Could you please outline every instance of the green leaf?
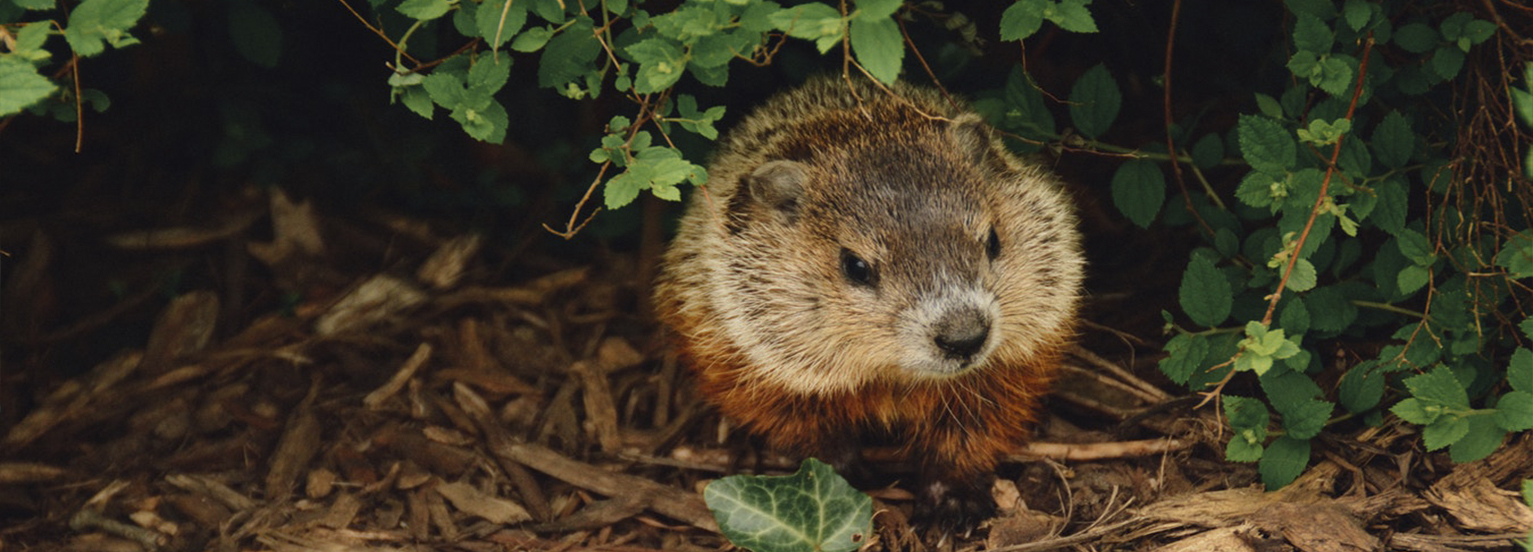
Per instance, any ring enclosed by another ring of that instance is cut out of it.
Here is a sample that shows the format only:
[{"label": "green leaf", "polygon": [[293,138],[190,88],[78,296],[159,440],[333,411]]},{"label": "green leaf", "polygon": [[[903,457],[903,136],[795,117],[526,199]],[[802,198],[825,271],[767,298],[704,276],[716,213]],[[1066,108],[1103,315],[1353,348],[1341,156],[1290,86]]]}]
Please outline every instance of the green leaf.
[{"label": "green leaf", "polygon": [[1111,187],[1115,206],[1131,221],[1143,228],[1148,228],[1155,218],[1165,198],[1165,183],[1164,176],[1157,164],[1144,158],[1125,162],[1115,173],[1112,180]]},{"label": "green leaf", "polygon": [[1404,229],[1396,233],[1396,244],[1403,255],[1417,265],[1422,266],[1431,266],[1436,260],[1436,254],[1430,241],[1423,234],[1411,229]]},{"label": "green leaf", "polygon": [[904,0],[857,0],[855,4],[857,12],[857,17],[861,18],[878,19],[888,18],[894,14],[902,4]]},{"label": "green leaf", "polygon": [[544,27],[535,27],[519,34],[514,38],[510,46],[512,50],[519,52],[533,52],[543,48],[549,41],[553,34],[551,29]]},{"label": "green leaf", "polygon": [[[1506,380],[1513,390],[1533,393],[1533,351],[1518,347],[1511,356],[1507,370]],[[1529,323],[1525,320],[1524,327]]]},{"label": "green leaf", "polygon": [[1512,391],[1502,396],[1497,402],[1494,420],[1498,427],[1507,431],[1519,432],[1533,429],[1533,393],[1522,391]]},{"label": "green leaf", "polygon": [[1424,427],[1422,432],[1423,444],[1428,452],[1441,449],[1457,442],[1468,434],[1470,429],[1470,423],[1465,417],[1453,415],[1439,417],[1436,421]]},{"label": "green leaf", "polygon": [[683,50],[670,39],[656,36],[642,40],[627,47],[625,51],[641,65],[635,77],[634,90],[638,94],[648,94],[667,89],[674,85],[684,73],[686,66]]},{"label": "green leaf", "polygon": [[1393,169],[1397,169],[1403,166],[1409,161],[1415,147],[1415,137],[1406,118],[1397,111],[1391,110],[1375,129],[1371,140],[1371,144],[1377,157],[1381,163]]},{"label": "green leaf", "polygon": [[1323,21],[1316,17],[1306,14],[1296,15],[1293,36],[1293,46],[1299,50],[1312,52],[1318,55],[1329,53],[1332,47],[1334,36],[1329,26]]},{"label": "green leaf", "polygon": [[724,534],[737,546],[759,552],[821,551],[830,552],[849,552],[859,549],[871,536],[872,501],[868,496],[854,489],[827,465],[809,458],[793,476],[728,476],[709,484],[704,491],[704,498]]},{"label": "green leaf", "polygon": [[1283,417],[1283,423],[1288,436],[1298,439],[1307,440],[1316,436],[1322,430],[1329,419],[1334,407],[1333,403],[1317,399],[1310,399],[1284,408],[1277,408]]},{"label": "green leaf", "polygon": [[426,21],[440,18],[453,8],[453,4],[448,0],[404,0],[395,8],[399,13],[416,20]]},{"label": "green leaf", "polygon": [[504,137],[509,123],[509,117],[503,105],[491,99],[487,102],[482,101],[466,102],[452,112],[451,117],[460,124],[466,133],[473,138],[489,143],[498,144],[504,141]]},{"label": "green leaf", "polygon": [[499,48],[518,34],[526,22],[528,14],[525,2],[515,2],[511,0],[486,0],[477,7],[475,22],[480,37],[486,40],[491,48]]},{"label": "green leaf", "polygon": [[1463,386],[1450,370],[1441,365],[1427,372],[1405,379],[1404,383],[1414,397],[1423,401],[1429,406],[1437,406],[1459,410],[1466,410],[1470,407],[1467,393]]},{"label": "green leaf", "polygon": [[1004,93],[1009,112],[1007,123],[1025,137],[1039,139],[1050,139],[1055,136],[1055,120],[1045,104],[1042,93],[1031,81],[1025,72],[1019,66],[1013,68],[1009,74]]},{"label": "green leaf", "polygon": [[771,20],[772,16],[780,10],[781,6],[775,2],[767,1],[757,2],[753,1],[740,16],[738,22],[742,31],[752,33],[762,33],[770,31],[775,28]]},{"label": "green leaf", "polygon": [[12,115],[50,96],[58,88],[48,78],[38,73],[36,68],[30,63],[5,57],[0,57],[0,117]]},{"label": "green leaf", "polygon": [[1263,483],[1269,491],[1280,489],[1293,481],[1301,474],[1308,463],[1311,451],[1311,445],[1308,439],[1299,439],[1288,436],[1282,436],[1270,443],[1262,457],[1258,467]]},{"label": "green leaf", "polygon": [[143,16],[147,10],[148,0],[84,0],[69,14],[69,23],[65,30],[65,38],[75,53],[83,57],[95,56],[105,50],[103,41],[118,49],[138,42],[128,32]]},{"label": "green leaf", "polygon": [[1389,410],[1406,422],[1421,425],[1426,425],[1434,422],[1443,415],[1441,409],[1429,409],[1427,402],[1414,398],[1410,398],[1400,401]]},{"label": "green leaf", "polygon": [[1045,12],[1045,18],[1053,22],[1061,28],[1067,31],[1077,33],[1097,33],[1098,29],[1094,20],[1086,6],[1090,0],[1059,0],[1052,10]]},{"label": "green leaf", "polygon": [[1410,295],[1417,291],[1426,285],[1430,279],[1430,273],[1428,268],[1417,265],[1411,265],[1403,268],[1397,275],[1396,283],[1402,295]]},{"label": "green leaf", "polygon": [[1191,150],[1191,156],[1194,164],[1200,168],[1212,168],[1223,162],[1224,146],[1222,138],[1216,134],[1206,134],[1195,143]]},{"label": "green leaf", "polygon": [[1232,307],[1233,295],[1230,284],[1221,271],[1216,268],[1211,260],[1195,254],[1191,260],[1181,282],[1179,290],[1179,301],[1185,313],[1196,323],[1205,327],[1215,327],[1228,318]]},{"label": "green leaf", "polygon": [[1365,0],[1346,0],[1342,12],[1344,18],[1349,26],[1355,31],[1361,31],[1369,22],[1372,18],[1373,11],[1372,4]]},{"label": "green leaf", "polygon": [[587,72],[592,70],[592,65],[601,51],[602,47],[593,34],[593,26],[591,20],[581,17],[577,22],[549,40],[540,59],[538,70],[539,86],[558,90],[564,88],[568,84],[583,78]]},{"label": "green leaf", "polygon": [[1411,53],[1422,54],[1430,51],[1437,46],[1440,40],[1440,36],[1436,30],[1424,24],[1418,23],[1410,23],[1396,29],[1393,36],[1394,42],[1402,48]]},{"label": "green leaf", "polygon": [[1093,139],[1098,138],[1107,131],[1117,116],[1121,106],[1122,96],[1115,81],[1104,65],[1099,64],[1084,73],[1075,83],[1071,91],[1069,110],[1074,124],[1081,133]]},{"label": "green leaf", "polygon": [[1338,385],[1338,399],[1342,406],[1352,413],[1359,413],[1372,409],[1377,406],[1382,398],[1384,390],[1385,377],[1373,370],[1375,363],[1365,362],[1351,368],[1343,375]]},{"label": "green leaf", "polygon": [[1457,76],[1465,61],[1465,52],[1453,46],[1441,46],[1433,55],[1428,65],[1434,73],[1444,80],[1451,80]]},{"label": "green leaf", "polygon": [[1292,13],[1312,16],[1327,21],[1335,17],[1336,13],[1332,0],[1285,0],[1284,4]]},{"label": "green leaf", "polygon": [[1375,192],[1378,197],[1378,203],[1370,218],[1378,227],[1392,234],[1398,234],[1404,229],[1409,205],[1408,184],[1403,179],[1393,178],[1387,180],[1375,187]]},{"label": "green leaf", "polygon": [[[839,11],[823,3],[815,2],[783,9],[772,15],[771,19],[776,28],[787,33],[791,37],[819,42],[823,39],[833,39],[838,42],[845,31],[845,24]],[[829,47],[821,47],[821,53],[828,51]]]},{"label": "green leaf", "polygon": [[1509,238],[1495,257],[1496,264],[1506,269],[1510,277],[1519,279],[1533,276],[1533,230],[1525,230]]},{"label": "green leaf", "polygon": [[897,23],[891,18],[887,17],[872,19],[865,17],[857,17],[851,23],[849,32],[851,47],[859,63],[878,80],[887,84],[893,84],[900,73],[905,50],[903,39]]},{"label": "green leaf", "polygon": [[1266,438],[1269,413],[1266,406],[1256,399],[1225,394],[1223,397],[1225,414],[1233,433],[1226,448],[1226,458],[1231,461],[1240,462],[1254,462],[1262,456],[1263,444]]},{"label": "green leaf", "polygon": [[1238,124],[1238,139],[1243,156],[1254,169],[1267,173],[1281,174],[1294,166],[1297,149],[1297,145],[1287,131],[1277,121],[1263,117],[1241,114]]},{"label": "green leaf", "polygon": [[1485,458],[1499,448],[1503,442],[1507,432],[1499,427],[1487,416],[1473,416],[1466,418],[1468,429],[1464,435],[1450,446],[1450,458],[1457,463],[1469,462]]},{"label": "green leaf", "polygon": [[228,13],[230,38],[239,54],[255,64],[269,68],[275,67],[281,52],[282,30],[276,19],[267,9],[249,1],[233,1],[228,4]]},{"label": "green leaf", "polygon": [[1312,120],[1306,128],[1298,129],[1297,134],[1301,142],[1307,143],[1318,146],[1332,145],[1342,138],[1344,134],[1351,131],[1351,121],[1344,118],[1334,121]]},{"label": "green leaf", "polygon": [[686,5],[670,13],[652,18],[651,22],[660,35],[674,40],[683,44],[691,44],[700,37],[714,35],[719,32],[720,22],[714,9],[696,5]]},{"label": "green leaf", "polygon": [[1312,262],[1307,259],[1298,259],[1295,263],[1286,285],[1287,290],[1298,292],[1303,292],[1314,288],[1317,283],[1317,272],[1315,267]]},{"label": "green leaf", "polygon": [[1268,118],[1279,120],[1283,118],[1284,112],[1281,103],[1270,95],[1256,93],[1255,97],[1259,111]]},{"label": "green leaf", "polygon": [[1016,41],[1025,39],[1034,34],[1042,25],[1044,8],[1048,5],[1042,0],[1018,0],[1005,10],[1002,14],[1000,22],[1000,37],[1002,41]]},{"label": "green leaf", "polygon": [[55,8],[55,0],[11,0],[16,6],[26,10],[50,10]]},{"label": "green leaf", "polygon": [[1202,364],[1209,351],[1209,345],[1204,337],[1193,334],[1178,334],[1166,343],[1165,350],[1169,355],[1158,363],[1161,371],[1174,382],[1180,385],[1185,385]]},{"label": "green leaf", "polygon": [[1311,83],[1333,96],[1342,96],[1348,93],[1355,80],[1356,75],[1354,67],[1356,63],[1349,63],[1350,59],[1345,56],[1337,55],[1324,57],[1319,63],[1319,72],[1311,77]]}]

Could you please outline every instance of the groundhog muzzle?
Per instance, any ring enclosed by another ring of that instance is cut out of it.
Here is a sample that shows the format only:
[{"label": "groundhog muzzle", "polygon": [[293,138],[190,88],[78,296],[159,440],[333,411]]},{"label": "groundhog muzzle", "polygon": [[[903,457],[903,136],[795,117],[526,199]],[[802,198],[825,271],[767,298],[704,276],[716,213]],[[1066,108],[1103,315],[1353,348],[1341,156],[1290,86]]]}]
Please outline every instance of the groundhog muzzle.
[{"label": "groundhog muzzle", "polygon": [[1076,220],[1066,192],[1047,170],[1011,155],[975,113],[933,91],[900,83],[890,89],[825,77],[774,97],[749,115],[723,139],[710,167],[706,189],[695,194],[667,253],[655,289],[656,312],[674,331],[682,358],[696,374],[701,391],[720,411],[780,449],[826,460],[844,474],[857,474],[862,443],[893,443],[919,472],[917,512],[949,525],[968,526],[994,513],[989,488],[998,459],[1023,442],[1073,329],[1083,270]]}]

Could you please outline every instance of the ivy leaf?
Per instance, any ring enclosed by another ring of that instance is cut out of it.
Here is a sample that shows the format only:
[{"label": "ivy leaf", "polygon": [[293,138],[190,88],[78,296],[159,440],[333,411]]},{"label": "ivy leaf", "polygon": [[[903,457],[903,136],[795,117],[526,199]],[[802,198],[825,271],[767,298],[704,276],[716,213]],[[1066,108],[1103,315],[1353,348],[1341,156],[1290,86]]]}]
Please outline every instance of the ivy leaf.
[{"label": "ivy leaf", "polygon": [[1243,156],[1254,169],[1267,173],[1282,174],[1294,165],[1297,151],[1297,145],[1287,131],[1277,121],[1263,117],[1241,114],[1238,124],[1238,139]]},{"label": "ivy leaf", "polygon": [[814,459],[806,459],[797,473],[787,476],[727,476],[711,483],[704,489],[705,501],[719,523],[721,531],[737,546],[760,552],[781,552],[807,550],[830,552],[851,552],[863,545],[871,535],[872,501],[868,496],[854,489],[829,466]]},{"label": "ivy leaf", "polygon": [[1145,159],[1136,159],[1125,163],[1116,171],[1112,179],[1111,186],[1115,206],[1130,220],[1142,228],[1147,228],[1152,223],[1165,199],[1165,183],[1164,176],[1157,164]]},{"label": "ivy leaf", "polygon": [[1230,284],[1222,272],[1215,267],[1212,261],[1202,256],[1194,255],[1191,260],[1181,282],[1179,290],[1179,301],[1185,313],[1196,323],[1205,327],[1215,327],[1228,318],[1232,307],[1233,295]]},{"label": "ivy leaf", "polygon": [[1081,133],[1093,139],[1098,138],[1108,130],[1118,114],[1121,106],[1122,96],[1115,81],[1104,65],[1099,64],[1084,73],[1072,87],[1069,110],[1074,124]]},{"label": "ivy leaf", "polygon": [[871,19],[862,14],[850,23],[850,43],[859,63],[878,80],[891,85],[897,78],[900,72],[905,51],[905,46],[898,24],[890,17],[875,18]]},{"label": "ivy leaf", "polygon": [[[35,67],[30,63],[6,57],[0,57],[0,117],[12,115],[50,96],[58,88],[48,78],[38,73]],[[28,27],[39,26],[35,24]]]},{"label": "ivy leaf", "polygon": [[1308,439],[1299,439],[1283,435],[1267,446],[1258,466],[1258,471],[1262,477],[1263,483],[1269,491],[1280,489],[1293,481],[1301,474],[1308,463],[1311,452],[1311,445]]},{"label": "ivy leaf", "polygon": [[149,0],[84,0],[69,15],[68,25],[65,30],[65,38],[75,53],[83,57],[90,57],[105,51],[104,42],[117,49],[138,43],[128,32],[146,13]]}]

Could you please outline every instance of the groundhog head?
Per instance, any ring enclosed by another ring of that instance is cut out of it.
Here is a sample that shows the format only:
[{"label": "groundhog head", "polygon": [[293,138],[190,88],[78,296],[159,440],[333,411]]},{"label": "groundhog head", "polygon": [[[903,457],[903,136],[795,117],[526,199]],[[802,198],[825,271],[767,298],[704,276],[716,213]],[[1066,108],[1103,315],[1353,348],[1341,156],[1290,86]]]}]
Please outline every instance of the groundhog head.
[{"label": "groundhog head", "polygon": [[805,122],[754,167],[741,176],[725,208],[724,273],[714,280],[724,332],[758,368],[752,375],[808,394],[847,391],[876,378],[915,382],[946,379],[999,363],[1025,360],[1063,327],[1073,301],[1075,281],[1061,282],[1057,271],[1075,269],[1074,262],[1056,263],[1070,214],[1058,199],[1039,196],[1059,191],[1028,180],[1042,177],[1009,162],[978,117],[969,113],[949,120],[902,112],[870,112],[885,123],[874,128],[861,119],[871,114],[849,110],[840,115]]}]

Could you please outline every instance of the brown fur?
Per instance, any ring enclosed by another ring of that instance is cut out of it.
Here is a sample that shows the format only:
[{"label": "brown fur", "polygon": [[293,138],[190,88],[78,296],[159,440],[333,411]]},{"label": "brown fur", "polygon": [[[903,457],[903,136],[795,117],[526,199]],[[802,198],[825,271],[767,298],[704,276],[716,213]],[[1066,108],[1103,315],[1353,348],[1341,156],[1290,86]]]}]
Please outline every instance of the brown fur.
[{"label": "brown fur", "polygon": [[[855,460],[857,443],[871,437],[892,438],[921,469],[931,507],[969,517],[989,510],[989,496],[951,498],[950,491],[981,493],[999,458],[1025,440],[1064,346],[1071,338],[1082,268],[1073,210],[1059,184],[1045,171],[1010,154],[971,113],[928,90],[902,85],[890,92],[823,78],[776,97],[750,115],[723,141],[711,167],[707,192],[695,197],[665,260],[654,294],[659,315],[676,333],[684,359],[698,376],[702,393],[725,413],[778,448],[833,461]],[[849,254],[876,268],[876,281],[858,282],[843,265]],[[947,349],[932,345],[973,336],[982,344]]]}]

